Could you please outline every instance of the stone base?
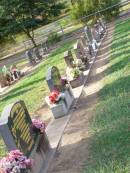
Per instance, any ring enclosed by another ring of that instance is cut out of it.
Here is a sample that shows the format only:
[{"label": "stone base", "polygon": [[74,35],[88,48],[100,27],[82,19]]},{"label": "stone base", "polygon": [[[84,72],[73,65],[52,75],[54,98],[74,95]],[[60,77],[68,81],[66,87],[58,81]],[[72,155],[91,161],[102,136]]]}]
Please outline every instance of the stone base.
[{"label": "stone base", "polygon": [[61,100],[59,103],[55,104],[53,104],[50,108],[55,119],[62,117],[66,115],[68,111],[67,105],[67,101],[65,104],[66,99],[65,101]]},{"label": "stone base", "polygon": [[81,75],[77,78],[73,80],[69,81],[72,88],[75,88],[80,86],[83,85],[84,77],[83,73],[81,73]]},{"label": "stone base", "polygon": [[51,152],[51,148],[49,143],[48,138],[46,134],[46,133],[43,134],[38,136],[38,141],[37,139],[36,145],[33,152],[32,153],[30,157],[31,158],[35,161],[34,162],[32,169],[27,172],[30,173],[41,173],[42,168],[46,161],[50,152]]},{"label": "stone base", "polygon": [[73,102],[74,98],[72,91],[71,91],[69,87],[68,90],[65,91],[65,98],[67,105],[67,106],[68,112]]}]

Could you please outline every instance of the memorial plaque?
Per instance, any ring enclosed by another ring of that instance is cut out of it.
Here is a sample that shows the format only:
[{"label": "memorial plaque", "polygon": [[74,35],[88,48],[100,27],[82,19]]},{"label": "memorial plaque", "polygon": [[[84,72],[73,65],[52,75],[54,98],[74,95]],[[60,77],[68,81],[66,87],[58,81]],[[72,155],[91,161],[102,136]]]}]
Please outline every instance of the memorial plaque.
[{"label": "memorial plaque", "polygon": [[9,151],[16,149],[18,149],[23,152],[26,156],[29,156],[35,144],[35,141],[37,137],[36,135],[33,135],[32,130],[32,122],[29,114],[24,102],[23,101],[19,101],[15,103],[7,106],[6,106],[1,116],[0,121],[0,132]]},{"label": "memorial plaque", "polygon": [[47,73],[46,79],[48,86],[50,90],[51,91],[55,90],[62,91],[63,89],[62,83],[61,80],[61,76],[57,67],[54,66],[50,68],[49,69]]},{"label": "memorial plaque", "polygon": [[74,66],[73,62],[74,60],[72,53],[72,51],[70,49],[68,52],[67,50],[64,54],[64,59],[68,67],[73,68]]}]

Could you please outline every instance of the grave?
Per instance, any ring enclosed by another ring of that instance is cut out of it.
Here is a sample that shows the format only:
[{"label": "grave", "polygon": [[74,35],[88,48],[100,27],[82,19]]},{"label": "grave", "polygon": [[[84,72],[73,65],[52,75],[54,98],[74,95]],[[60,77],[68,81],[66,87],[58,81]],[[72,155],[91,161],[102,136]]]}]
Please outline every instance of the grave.
[{"label": "grave", "polygon": [[74,68],[75,67],[73,61],[74,63],[74,58],[73,58],[71,50],[64,52],[64,59],[67,65],[67,67],[72,68]]},{"label": "grave", "polygon": [[48,53],[49,53],[49,47],[47,43],[48,42],[44,42],[41,44],[41,48],[43,53],[42,54],[44,55]]},{"label": "grave", "polygon": [[1,88],[3,88],[9,85],[8,84],[6,77],[2,74],[0,74],[0,84]]},{"label": "grave", "polygon": [[31,173],[40,173],[40,169],[42,168],[43,164],[44,163],[47,156],[50,151],[50,146],[47,138],[46,133],[39,135],[33,132],[32,127],[32,122],[28,111],[23,101],[16,101],[18,102],[6,106],[0,118],[0,134],[1,134],[6,145],[8,150],[9,151],[13,150],[18,149],[22,152],[28,157],[33,158],[35,163],[32,168],[31,171]]},{"label": "grave", "polygon": [[33,54],[32,49],[31,49],[27,51],[26,52],[25,54],[26,56],[29,61],[30,65],[35,65],[36,64],[36,60]]},{"label": "grave", "polygon": [[77,58],[82,60],[83,64],[84,62],[85,67],[88,67],[89,63],[89,59],[88,58],[89,56],[88,55],[87,48],[84,47],[81,40],[77,40],[77,41],[74,45],[74,52]]},{"label": "grave", "polygon": [[38,47],[36,47],[33,49],[33,53],[36,59],[38,59],[40,62],[42,60],[42,56],[40,55]]},{"label": "grave", "polygon": [[[77,78],[73,78],[72,75],[73,71],[75,71],[77,67],[76,66],[74,63],[75,59],[77,59],[76,55],[74,54],[72,50],[68,50],[70,51],[66,51],[64,54],[64,58],[67,65],[66,73],[67,77],[68,80],[72,88],[75,88],[81,85],[82,85],[84,78],[84,76],[82,72],[81,73]],[[82,64],[82,61],[81,62]]]},{"label": "grave", "polygon": [[92,54],[90,46],[85,38],[85,36],[83,34],[80,38],[80,41],[83,46],[85,49],[87,53],[90,58],[89,59],[92,57]]},{"label": "grave", "polygon": [[90,48],[91,52],[92,55],[97,49],[97,43],[95,39],[93,37],[92,33],[92,29],[87,26],[84,28],[85,35]]},{"label": "grave", "polygon": [[70,108],[73,102],[74,98],[72,90],[70,85],[68,84],[67,86],[62,84],[61,76],[59,71],[57,67],[53,66],[50,69],[49,67],[47,74],[46,79],[50,92],[54,91],[55,90],[59,90],[57,91],[61,92],[65,94],[65,99],[60,101],[56,104],[49,105],[52,112],[54,116],[54,118],[58,118],[63,116],[66,115]]},{"label": "grave", "polygon": [[92,33],[93,37],[96,41],[98,44],[100,42],[101,36],[99,28],[100,26],[97,24],[96,23],[92,29]]}]

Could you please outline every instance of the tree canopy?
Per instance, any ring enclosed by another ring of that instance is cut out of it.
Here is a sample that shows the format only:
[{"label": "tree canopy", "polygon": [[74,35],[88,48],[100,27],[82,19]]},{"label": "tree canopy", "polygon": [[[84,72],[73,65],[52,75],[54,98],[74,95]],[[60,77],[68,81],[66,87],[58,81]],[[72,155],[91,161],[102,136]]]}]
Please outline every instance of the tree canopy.
[{"label": "tree canopy", "polygon": [[62,3],[57,0],[1,0],[0,3],[0,37],[1,39],[8,36],[22,31],[23,32],[30,38],[34,45],[35,47],[36,45],[34,38],[34,33],[33,31],[36,26],[40,23],[46,23],[51,18],[59,15],[61,11],[64,7],[64,3]]}]

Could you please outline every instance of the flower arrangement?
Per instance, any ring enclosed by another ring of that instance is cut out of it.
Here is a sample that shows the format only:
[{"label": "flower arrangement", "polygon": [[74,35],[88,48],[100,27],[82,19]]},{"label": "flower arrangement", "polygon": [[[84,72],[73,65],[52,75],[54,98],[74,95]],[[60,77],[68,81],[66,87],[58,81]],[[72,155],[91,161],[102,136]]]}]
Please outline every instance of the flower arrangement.
[{"label": "flower arrangement", "polygon": [[71,72],[71,75],[73,79],[75,79],[79,77],[81,73],[79,69],[78,68],[74,68]]},{"label": "flower arrangement", "polygon": [[81,59],[77,59],[73,61],[73,63],[75,67],[81,69],[79,70],[84,70],[85,68],[85,66],[82,60]]},{"label": "flower arrangement", "polygon": [[21,151],[20,153],[20,150],[12,150],[7,156],[0,160],[0,167],[1,173],[3,170],[3,173],[17,173],[26,172],[26,170],[30,169],[32,167],[33,161],[30,159],[29,159],[25,156],[24,155]]},{"label": "flower arrangement", "polygon": [[32,119],[32,126],[33,132],[34,132],[38,133],[36,132],[44,133],[46,128],[46,126],[44,122],[40,120],[36,119]]},{"label": "flower arrangement", "polygon": [[64,85],[68,84],[68,81],[66,77],[62,77],[61,80],[61,81],[62,86],[66,86]]},{"label": "flower arrangement", "polygon": [[55,90],[53,91],[52,91],[50,95],[47,97],[45,99],[49,106],[51,104],[56,104],[57,103],[61,100],[65,98],[65,94],[63,93],[58,92],[60,91]]}]

